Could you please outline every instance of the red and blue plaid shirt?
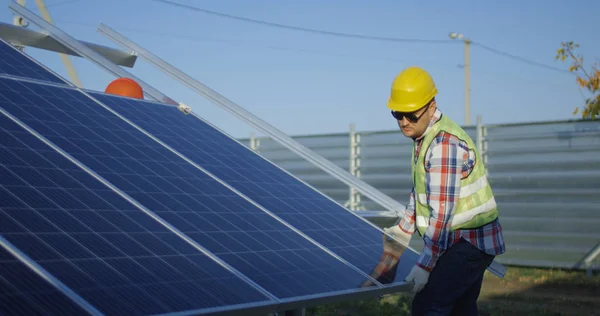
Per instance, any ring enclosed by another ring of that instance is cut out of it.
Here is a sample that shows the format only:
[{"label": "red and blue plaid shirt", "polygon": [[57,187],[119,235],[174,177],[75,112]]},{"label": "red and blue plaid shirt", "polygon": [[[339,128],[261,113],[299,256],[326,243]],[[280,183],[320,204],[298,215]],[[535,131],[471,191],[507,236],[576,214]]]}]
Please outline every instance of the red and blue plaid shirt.
[{"label": "red and blue plaid shirt", "polygon": [[[470,173],[474,166],[474,155],[469,153],[468,144],[455,136],[441,131],[433,140],[425,156],[426,176],[426,193],[428,197],[431,213],[429,226],[424,235],[424,248],[416,264],[427,271],[431,271],[439,258],[445,251],[462,238],[468,241],[476,247],[491,255],[498,255],[506,251],[501,226],[498,219],[481,227],[474,229],[462,229],[451,232],[450,227],[454,206],[460,195],[460,181]],[[415,195],[413,187],[407,208],[399,226],[402,230],[411,234],[415,233]],[[431,126],[438,121],[442,114],[437,108],[429,126],[423,135],[415,140],[415,163],[420,151],[425,134],[429,131]]]}]

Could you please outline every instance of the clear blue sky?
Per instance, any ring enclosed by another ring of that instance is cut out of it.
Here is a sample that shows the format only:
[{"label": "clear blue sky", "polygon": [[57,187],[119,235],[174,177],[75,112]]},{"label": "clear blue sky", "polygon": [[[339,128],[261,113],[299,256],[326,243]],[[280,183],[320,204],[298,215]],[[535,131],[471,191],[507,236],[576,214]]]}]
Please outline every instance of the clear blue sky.
[{"label": "clear blue sky", "polygon": [[[460,124],[464,124],[464,71],[457,66],[463,63],[463,44],[456,41],[443,44],[399,43],[353,39],[305,33],[233,20],[197,12],[150,0],[45,0],[56,25],[76,38],[109,46],[118,47],[95,30],[100,23],[105,23],[290,135],[346,132],[350,123],[355,123],[358,130],[388,130],[398,128],[386,107],[391,81],[405,66],[418,65],[430,71],[439,88],[438,106]],[[600,55],[597,27],[600,2],[592,0],[572,1],[426,1],[307,0],[297,1],[253,0],[171,0],[209,10],[271,22],[329,31],[388,37],[447,40],[450,31],[461,32],[481,44],[549,66],[566,69],[568,64],[554,61],[555,52],[562,40],[574,40],[582,45],[581,51],[588,60],[596,60]],[[576,118],[571,113],[575,106],[583,104],[584,100],[573,75],[525,63],[473,46],[471,50],[471,93],[472,123],[479,114],[485,123],[507,123]],[[132,72],[176,100],[185,102],[211,122],[236,137],[248,137],[252,128],[140,59]],[[114,77],[102,69],[84,59],[71,57],[85,87],[102,91]],[[57,54],[28,48],[29,53],[65,77],[66,71]],[[1,17],[4,22],[11,23],[12,13],[4,0]],[[34,0],[27,0],[27,8],[39,14]]]}]

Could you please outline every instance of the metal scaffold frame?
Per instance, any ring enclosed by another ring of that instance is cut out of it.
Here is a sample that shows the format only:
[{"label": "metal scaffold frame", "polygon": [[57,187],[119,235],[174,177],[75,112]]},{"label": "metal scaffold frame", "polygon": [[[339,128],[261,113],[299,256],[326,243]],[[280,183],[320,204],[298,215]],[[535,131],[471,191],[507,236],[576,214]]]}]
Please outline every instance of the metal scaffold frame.
[{"label": "metal scaffold frame", "polygon": [[[311,150],[243,108],[149,52],[120,34],[101,24],[98,30],[115,42],[126,47],[148,62],[199,93],[244,121],[267,134],[289,149],[349,186],[368,197],[388,210],[396,214],[401,214],[405,208],[405,206],[321,156]],[[176,106],[180,104],[134,75],[124,70],[114,63],[73,38],[58,28],[44,20],[17,3],[11,1],[10,9],[19,14],[31,22],[46,30],[53,38],[65,46],[104,69],[119,77],[128,77],[137,81],[142,87],[146,95],[160,102]],[[505,276],[506,268],[497,262],[493,262],[489,269],[492,273],[501,278]],[[408,244],[403,244],[409,248]]]}]

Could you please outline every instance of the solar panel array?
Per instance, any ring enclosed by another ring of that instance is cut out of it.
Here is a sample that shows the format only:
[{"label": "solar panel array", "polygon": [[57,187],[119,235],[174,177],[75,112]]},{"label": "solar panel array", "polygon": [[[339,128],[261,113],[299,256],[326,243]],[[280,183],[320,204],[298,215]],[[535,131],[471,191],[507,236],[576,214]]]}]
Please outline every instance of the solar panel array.
[{"label": "solar panel array", "polygon": [[[173,106],[77,89],[2,41],[0,67],[0,286],[0,314],[50,314],[91,313],[135,315],[190,311],[204,313],[273,305],[310,297],[329,296],[358,290],[382,255],[381,232],[368,223],[194,115],[185,115]],[[406,251],[398,271],[398,280],[402,280],[416,259],[416,253]]]}]

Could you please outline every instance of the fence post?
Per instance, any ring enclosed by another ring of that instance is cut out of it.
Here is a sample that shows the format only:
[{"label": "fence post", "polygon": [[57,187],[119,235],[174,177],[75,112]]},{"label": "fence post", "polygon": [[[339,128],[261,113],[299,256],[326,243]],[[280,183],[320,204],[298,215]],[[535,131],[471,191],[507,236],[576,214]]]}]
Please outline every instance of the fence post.
[{"label": "fence post", "polygon": [[[477,116],[476,129],[476,143],[477,149],[481,157],[484,166],[487,166],[488,162],[487,151],[487,140],[486,142],[487,131],[486,127],[483,125],[481,116]],[[487,169],[486,167],[486,171],[487,173]]]},{"label": "fence post", "polygon": [[259,138],[255,137],[254,132],[251,132],[250,135],[249,143],[250,149],[251,149],[256,152],[258,152],[258,150],[260,143]]},{"label": "fence post", "polygon": [[482,120],[481,116],[477,116],[476,127],[476,146],[479,153],[483,156],[483,135],[482,124]]},{"label": "fence post", "polygon": [[[350,126],[349,138],[350,142],[349,150],[350,148],[349,157],[349,172],[356,177],[360,179],[360,134],[355,131],[355,125],[352,123]],[[363,209],[361,201],[361,195],[359,191],[352,187],[349,187],[349,199],[344,205],[352,210],[359,210]]]}]

